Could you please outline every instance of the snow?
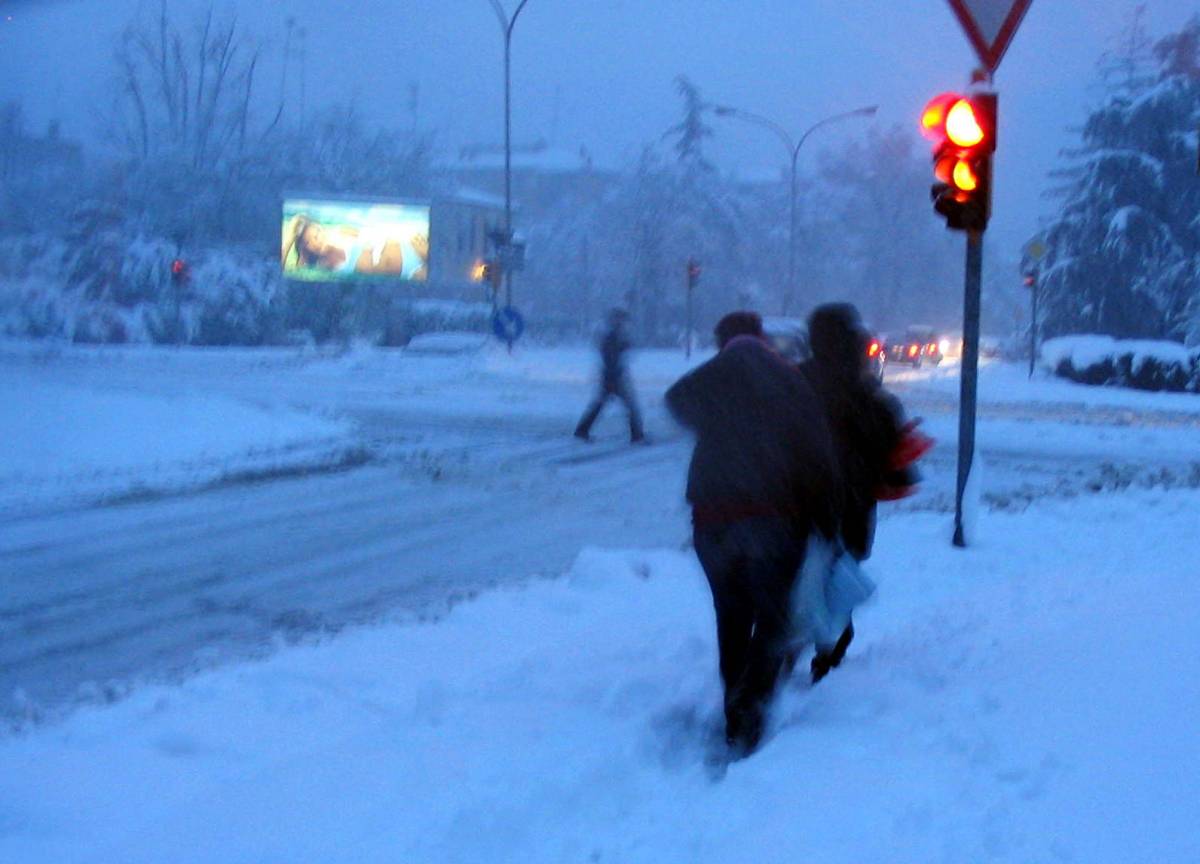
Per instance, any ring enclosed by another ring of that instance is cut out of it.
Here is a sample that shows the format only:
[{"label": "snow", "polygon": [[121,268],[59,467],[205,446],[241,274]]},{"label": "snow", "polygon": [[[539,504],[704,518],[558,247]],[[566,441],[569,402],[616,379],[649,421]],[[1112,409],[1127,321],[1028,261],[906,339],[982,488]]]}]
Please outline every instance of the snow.
[{"label": "snow", "polygon": [[456,354],[477,352],[482,350],[493,338],[479,333],[458,331],[443,332],[423,334],[413,337],[405,347],[406,352],[418,354],[422,353],[435,354]]},{"label": "snow", "polygon": [[1191,361],[1191,352],[1181,343],[1159,340],[1123,340],[1118,343],[1118,353],[1122,355],[1128,354],[1132,356],[1132,369],[1136,373],[1147,360],[1154,360],[1163,365],[1177,364],[1186,369]]},{"label": "snow", "polygon": [[1119,358],[1129,358],[1129,369],[1134,376],[1138,375],[1147,362],[1153,361],[1163,372],[1176,368],[1186,379],[1200,355],[1181,343],[1163,340],[1117,340],[1107,336],[1091,335],[1056,337],[1047,341],[1041,348],[1041,363],[1053,373],[1066,361],[1077,373],[1107,362],[1115,369]]},{"label": "snow", "polygon": [[18,512],[75,502],[172,489],[214,481],[235,473],[292,470],[334,463],[343,458],[348,429],[344,422],[277,406],[259,406],[208,393],[180,392],[161,394],[100,389],[66,381],[62,375],[33,376],[9,365],[0,369],[0,389],[6,394],[0,416],[0,437],[6,450],[0,462],[0,512]]},{"label": "snow", "polygon": [[788,684],[764,749],[716,781],[702,765],[703,741],[719,700],[710,600],[692,554],[678,549],[585,549],[565,578],[492,592],[457,607],[442,621],[355,630],[324,644],[290,648],[265,661],[208,672],[176,688],[148,688],[113,706],[79,712],[67,721],[0,741],[0,860],[25,862],[398,861],[412,862],[1051,861],[1191,861],[1200,858],[1194,815],[1200,805],[1200,761],[1192,727],[1200,701],[1193,664],[1200,647],[1200,599],[1188,546],[1200,494],[1157,492],[1042,503],[1023,514],[988,514],[977,546],[951,549],[941,514],[908,514],[884,521],[868,572],[881,584],[877,600],[857,616],[859,634],[844,665],[817,688]]},{"label": "snow", "polygon": [[1060,337],[1048,340],[1041,346],[1040,355],[1043,364],[1052,370],[1057,368],[1065,360],[1069,361],[1073,367],[1081,370],[1113,358],[1118,342],[1111,337],[1099,335],[1079,335],[1075,336]]}]

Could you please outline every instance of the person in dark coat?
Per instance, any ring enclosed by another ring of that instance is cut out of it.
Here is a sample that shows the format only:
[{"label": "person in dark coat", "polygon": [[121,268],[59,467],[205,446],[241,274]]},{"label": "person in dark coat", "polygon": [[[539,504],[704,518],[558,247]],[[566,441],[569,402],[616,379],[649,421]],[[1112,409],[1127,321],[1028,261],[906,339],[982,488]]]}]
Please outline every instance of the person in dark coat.
[{"label": "person in dark coat", "polygon": [[590,440],[590,431],[604,406],[610,398],[615,397],[623,402],[628,413],[631,442],[636,443],[644,442],[645,438],[642,420],[628,372],[626,357],[631,346],[626,331],[629,314],[621,309],[613,309],[609,314],[608,325],[599,343],[602,365],[599,392],[578,422],[574,435],[585,441]]},{"label": "person in dark coat", "polygon": [[832,441],[820,402],[804,376],[765,342],[760,316],[749,311],[729,314],[716,325],[719,354],[678,380],[666,393],[667,407],[678,422],[694,432],[696,439],[688,474],[687,498],[692,507],[694,546],[712,592],[716,621],[720,672],[724,688],[726,741],[737,756],[754,751],[762,736],[765,708],[775,689],[791,634],[790,596],[811,532],[833,535],[837,522],[837,485]]},{"label": "person in dark coat", "polygon": [[[901,404],[869,373],[866,364],[868,336],[854,305],[846,303],[820,305],[810,315],[808,326],[812,357],[799,367],[821,400],[832,434],[843,491],[840,539],[846,553],[860,562],[869,557],[873,543],[877,501],[889,485],[914,482],[911,476],[898,480],[896,472],[905,470],[895,460],[906,432]],[[818,646],[811,668],[814,684],[840,663],[855,633],[851,621],[834,646]]]}]

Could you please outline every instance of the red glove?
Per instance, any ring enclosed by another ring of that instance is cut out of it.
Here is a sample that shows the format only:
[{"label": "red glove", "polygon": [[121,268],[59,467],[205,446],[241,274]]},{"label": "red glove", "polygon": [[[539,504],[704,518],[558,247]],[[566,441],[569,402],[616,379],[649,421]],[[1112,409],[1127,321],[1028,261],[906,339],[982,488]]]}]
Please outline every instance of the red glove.
[{"label": "red glove", "polygon": [[903,499],[915,493],[916,485],[920,478],[914,464],[934,446],[935,440],[917,430],[919,419],[908,422],[901,430],[901,438],[888,458],[888,467],[883,480],[875,489],[875,499],[882,501],[891,501]]}]

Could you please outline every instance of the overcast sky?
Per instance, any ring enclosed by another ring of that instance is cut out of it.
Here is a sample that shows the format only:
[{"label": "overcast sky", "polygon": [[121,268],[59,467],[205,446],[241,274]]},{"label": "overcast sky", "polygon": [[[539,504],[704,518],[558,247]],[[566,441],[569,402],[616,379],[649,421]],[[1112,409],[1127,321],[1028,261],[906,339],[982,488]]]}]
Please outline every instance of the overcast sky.
[{"label": "overcast sky", "polygon": [[[672,81],[680,73],[691,76],[707,98],[769,116],[798,133],[830,113],[878,103],[880,124],[902,124],[914,131],[923,102],[939,91],[964,87],[975,60],[945,0],[529,0],[514,34],[514,140],[546,137],[565,147],[587,146],[603,164],[619,165],[674,122],[679,108]],[[288,15],[307,28],[307,103],[353,100],[363,113],[398,126],[410,123],[410,83],[419,87],[419,120],[448,151],[466,143],[502,140],[502,39],[489,0],[225,0],[217,9],[233,9],[254,32],[280,46]],[[996,78],[1001,116],[993,235],[1001,244],[1016,245],[1029,236],[1049,204],[1040,198],[1047,175],[1095,96],[1095,64],[1133,5],[1133,0],[1035,0]],[[87,138],[110,97],[109,59],[116,34],[138,11],[157,9],[156,0],[0,0],[0,99],[20,97],[35,124],[60,116],[68,134]],[[762,129],[723,121],[709,155],[721,167],[763,175],[782,167],[783,146]],[[1182,23],[1200,4],[1178,0],[1149,0],[1148,23],[1155,36]],[[821,147],[836,147],[841,136],[861,133],[853,121],[817,132],[801,161],[809,166]],[[169,0],[170,9],[191,14],[207,2]],[[263,81],[278,89],[278,67]]]}]

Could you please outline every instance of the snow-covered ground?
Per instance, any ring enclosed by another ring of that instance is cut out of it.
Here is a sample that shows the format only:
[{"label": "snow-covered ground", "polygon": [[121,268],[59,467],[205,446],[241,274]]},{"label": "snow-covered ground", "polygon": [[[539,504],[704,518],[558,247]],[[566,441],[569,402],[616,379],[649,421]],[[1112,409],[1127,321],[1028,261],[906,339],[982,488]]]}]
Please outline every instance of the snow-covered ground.
[{"label": "snow-covered ground", "polygon": [[797,680],[784,691],[763,750],[716,780],[702,762],[719,695],[708,590],[690,553],[676,548],[585,548],[565,577],[496,590],[459,606],[438,622],[357,629],[325,644],[289,648],[264,661],[210,671],[175,687],[147,687],[115,705],[81,710],[63,722],[0,741],[0,860],[27,862],[493,862],[986,861],[1187,862],[1200,860],[1200,760],[1193,729],[1200,707],[1200,635],[1194,535],[1200,493],[1154,491],[1040,502],[1023,513],[991,513],[982,521],[980,543],[965,551],[950,548],[942,514],[909,513],[884,521],[870,570],[882,586],[875,602],[858,616],[859,635],[843,667],[814,689]]},{"label": "snow-covered ground", "polygon": [[0,512],[13,513],[156,493],[237,478],[344,465],[356,458],[356,452],[348,442],[349,424],[296,411],[267,409],[209,394],[148,395],[141,393],[103,391],[54,382],[18,381],[14,375],[0,372],[0,389],[5,391],[4,410],[0,412],[0,436],[6,451],[0,463]]},{"label": "snow-covered ground", "polygon": [[[438,615],[464,595],[565,571],[584,545],[679,548],[688,538],[682,491],[689,446],[661,409],[662,391],[703,354],[687,360],[678,352],[639,352],[632,368],[655,446],[630,450],[620,410],[603,414],[593,447],[571,440],[570,431],[594,388],[595,349],[521,346],[511,355],[492,342],[455,355],[372,350],[164,350],[145,347],[80,348],[0,343],[0,379],[14,396],[0,408],[0,423],[9,432],[0,465],[7,508],[0,514],[0,713],[10,724],[54,719],[78,704],[112,699],[147,682],[177,680],[218,663],[270,653],[280,645],[387,618]],[[1200,486],[1200,399],[1125,392],[1126,406],[1105,404],[1114,391],[1035,379],[996,363],[982,370],[979,434],[983,499],[990,507],[1018,511],[1048,496],[1065,498],[1133,487]],[[948,514],[954,503],[957,377],[953,367],[889,372],[889,383],[940,442],[925,462],[922,494],[884,511],[885,520],[913,510]]]},{"label": "snow-covered ground", "polygon": [[[1055,376],[1043,368],[1036,369],[1033,378],[1029,376],[1027,362],[1012,363],[985,360],[981,361],[978,398],[982,407],[1000,405],[1071,406],[1098,409],[1150,410],[1157,413],[1172,412],[1200,417],[1200,396],[1188,393],[1151,392],[1124,388],[1081,385]],[[960,379],[958,361],[948,361],[936,367],[924,367],[918,371],[895,363],[887,370],[887,381],[893,386],[957,397]]]}]

